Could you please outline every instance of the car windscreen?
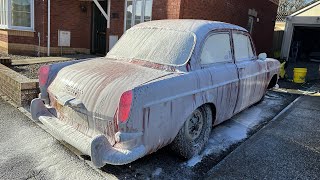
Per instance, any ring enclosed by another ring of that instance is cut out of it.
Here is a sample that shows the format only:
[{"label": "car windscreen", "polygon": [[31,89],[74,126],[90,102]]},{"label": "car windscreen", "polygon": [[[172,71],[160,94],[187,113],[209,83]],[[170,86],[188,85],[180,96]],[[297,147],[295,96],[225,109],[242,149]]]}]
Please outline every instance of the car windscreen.
[{"label": "car windscreen", "polygon": [[126,60],[128,61],[137,59],[165,65],[180,66],[185,64],[190,58],[196,42],[196,38],[194,34],[195,33],[182,31],[156,28],[135,28],[127,31],[116,44],[107,55],[107,58],[117,59],[122,60]]}]

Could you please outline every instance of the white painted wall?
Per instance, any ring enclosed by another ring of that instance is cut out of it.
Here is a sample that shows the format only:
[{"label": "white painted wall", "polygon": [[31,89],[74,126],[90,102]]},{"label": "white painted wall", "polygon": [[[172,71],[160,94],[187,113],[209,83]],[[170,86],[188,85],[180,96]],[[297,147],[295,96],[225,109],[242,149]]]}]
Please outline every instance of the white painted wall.
[{"label": "white painted wall", "polygon": [[317,2],[287,17],[285,31],[282,44],[281,53],[281,58],[284,58],[288,60],[288,58],[290,50],[291,43],[293,36],[294,27],[298,26],[313,27],[320,27],[320,2]]},{"label": "white painted wall", "polygon": [[301,16],[288,17],[286,22],[286,26],[284,35],[283,40],[281,52],[281,58],[289,59],[288,58],[290,50],[291,43],[293,36],[293,31],[295,26],[315,27],[320,27],[320,11],[318,17],[314,16],[315,17]]}]

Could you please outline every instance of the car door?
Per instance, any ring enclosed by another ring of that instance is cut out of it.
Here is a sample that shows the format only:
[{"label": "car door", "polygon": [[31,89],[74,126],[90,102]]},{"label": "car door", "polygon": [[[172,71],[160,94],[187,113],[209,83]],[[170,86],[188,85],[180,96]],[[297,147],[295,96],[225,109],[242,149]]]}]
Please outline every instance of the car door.
[{"label": "car door", "polygon": [[235,109],[235,113],[239,112],[251,105],[257,102],[261,99],[265,92],[266,71],[266,67],[264,61],[258,60],[254,49],[252,41],[248,33],[243,32],[239,31],[233,31],[232,33],[234,49],[235,63],[237,67],[239,76],[239,93],[236,107]]},{"label": "car door", "polygon": [[236,104],[237,97],[238,91],[238,79],[237,68],[234,62],[232,50],[231,36],[231,32],[227,31],[221,32],[214,32],[210,33],[204,42],[202,48],[200,60],[201,67],[203,71],[207,73],[208,79],[211,81],[212,85],[208,92],[212,94],[214,98],[213,102],[216,107],[216,119],[215,124],[219,124],[219,123],[232,117],[234,108]]}]

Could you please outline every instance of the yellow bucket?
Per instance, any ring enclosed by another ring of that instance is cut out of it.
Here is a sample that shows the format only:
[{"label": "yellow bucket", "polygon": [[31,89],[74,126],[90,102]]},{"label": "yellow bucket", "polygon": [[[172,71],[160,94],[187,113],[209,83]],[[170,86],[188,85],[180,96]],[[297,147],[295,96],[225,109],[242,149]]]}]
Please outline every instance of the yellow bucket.
[{"label": "yellow bucket", "polygon": [[283,62],[280,66],[280,78],[284,79],[286,74],[285,67],[286,62]]},{"label": "yellow bucket", "polygon": [[294,68],[294,77],[293,79],[294,83],[305,83],[305,81],[307,73],[307,68]]}]

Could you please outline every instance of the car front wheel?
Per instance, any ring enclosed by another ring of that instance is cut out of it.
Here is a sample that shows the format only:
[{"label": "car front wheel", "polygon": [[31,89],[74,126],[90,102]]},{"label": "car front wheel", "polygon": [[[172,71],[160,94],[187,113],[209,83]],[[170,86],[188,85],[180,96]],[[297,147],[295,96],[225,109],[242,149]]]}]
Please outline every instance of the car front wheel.
[{"label": "car front wheel", "polygon": [[195,155],[199,154],[199,152],[203,149],[205,145],[208,141],[212,127],[212,113],[211,109],[209,105],[203,105],[197,109],[188,117],[183,126],[180,130],[178,134],[172,143],[171,146],[174,151],[180,155],[188,159],[192,158]]}]

